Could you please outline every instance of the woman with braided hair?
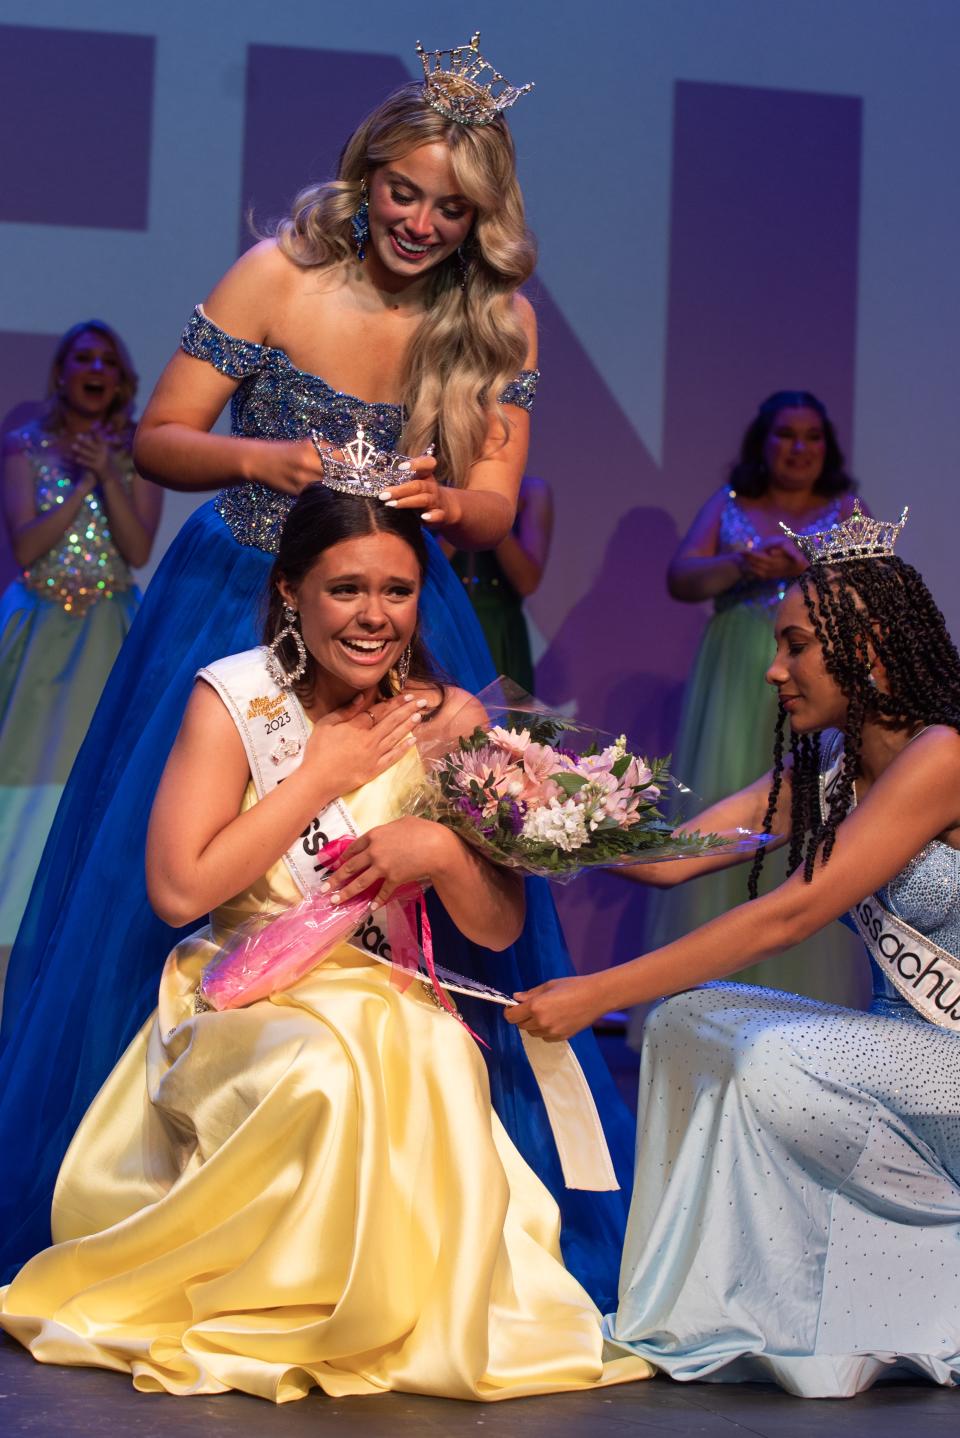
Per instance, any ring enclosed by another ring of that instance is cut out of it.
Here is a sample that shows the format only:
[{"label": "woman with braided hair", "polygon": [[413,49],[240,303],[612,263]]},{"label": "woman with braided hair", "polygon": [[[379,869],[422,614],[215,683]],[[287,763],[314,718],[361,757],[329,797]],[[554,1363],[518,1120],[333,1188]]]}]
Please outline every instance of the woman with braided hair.
[{"label": "woman with braided hair", "polygon": [[[763,850],[754,858],[750,900],[667,946],[605,972],[539,986],[507,1017],[546,1039],[566,1037],[609,1008],[674,994],[648,1020],[641,1065],[636,1177],[616,1313],[607,1318],[608,1335],[682,1380],[775,1381],[799,1396],[852,1396],[883,1376],[924,1375],[944,1385],[960,1381],[960,1326],[955,1298],[960,1280],[960,656],[919,573],[891,553],[898,526],[857,516],[803,545],[813,562],[788,591],[776,615],[776,656],[766,674],[779,696],[773,772],[699,816],[700,829],[761,828],[789,849],[789,878],[772,892],[756,897]],[[703,984],[808,937],[847,912],[870,956],[875,995],[867,1014],[756,986]],[[633,868],[639,882],[667,885],[718,867],[729,858]]]}]

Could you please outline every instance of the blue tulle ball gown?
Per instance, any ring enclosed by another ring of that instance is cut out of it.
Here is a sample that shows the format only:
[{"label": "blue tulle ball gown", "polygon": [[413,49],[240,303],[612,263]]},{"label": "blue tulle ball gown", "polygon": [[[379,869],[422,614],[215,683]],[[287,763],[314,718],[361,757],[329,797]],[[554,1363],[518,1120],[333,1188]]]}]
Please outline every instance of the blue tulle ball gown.
[{"label": "blue tulle ball gown", "polygon": [[[56,1173],[69,1140],[99,1087],[153,1006],[163,957],[186,931],[173,931],[154,915],[147,900],[144,873],[145,834],[152,798],[198,668],[256,644],[272,554],[291,500],[253,483],[227,489],[195,512],[165,556],[110,678],[64,794],[10,962],[5,1000],[0,1061],[1,1268],[8,1273],[50,1241],[49,1206]],[[589,1034],[577,1041],[577,1053],[595,1093],[622,1190],[603,1194],[566,1190],[545,1111],[516,1031],[482,1003],[464,1004],[470,1024],[487,1039],[493,1102],[518,1148],[562,1206],[564,1259],[602,1309],[614,1301],[632,1164],[633,1126]],[[359,422],[383,449],[396,446],[403,418],[397,405],[364,403],[295,368],[281,350],[231,338],[198,310],[184,333],[185,350],[239,381],[231,406],[234,434],[296,440],[316,428],[337,444],[352,438]],[[517,945],[496,955],[469,945],[434,913],[451,966],[510,992],[571,970],[549,889],[543,881],[528,881],[526,929]],[[431,536],[429,570],[421,604],[425,636],[442,668],[461,686],[476,692],[495,677],[479,625],[456,577]],[[531,376],[522,374],[501,399],[528,406],[532,392]]]}]

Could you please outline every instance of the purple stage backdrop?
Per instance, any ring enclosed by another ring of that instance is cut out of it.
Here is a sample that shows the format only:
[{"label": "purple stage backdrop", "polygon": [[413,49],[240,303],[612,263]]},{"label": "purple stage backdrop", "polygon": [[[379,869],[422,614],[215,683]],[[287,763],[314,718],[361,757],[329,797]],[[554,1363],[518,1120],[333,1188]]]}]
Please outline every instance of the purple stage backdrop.
[{"label": "purple stage backdrop", "polygon": [[[556,543],[546,580],[530,606],[545,646],[536,676],[540,696],[663,753],[672,743],[683,686],[705,611],[668,600],[663,575],[683,526],[722,479],[756,403],[776,387],[810,388],[823,396],[847,441],[853,432],[862,103],[854,96],[680,80],[674,84],[667,320],[664,354],[663,460],[654,458],[624,407],[625,384],[610,385],[557,296],[539,279],[529,289],[539,314],[541,381],[529,468],[556,487]],[[151,36],[0,25],[0,133],[5,138],[0,223],[100,227],[107,248],[113,232],[143,232],[149,225],[154,114],[154,40]],[[261,226],[286,210],[298,187],[332,173],[342,142],[371,103],[411,74],[392,54],[253,43],[243,47],[245,80],[238,103],[236,227],[240,250],[250,242],[249,210]],[[609,876],[597,876],[557,892],[574,956],[583,969],[633,951],[643,896]],[[0,417],[41,394],[55,337],[48,319],[33,332],[0,333]],[[599,220],[591,263],[629,268],[614,195]],[[97,143],[91,165],[74,165],[62,140],[79,119]],[[57,318],[65,329],[87,308],[80,294]],[[146,336],[127,334],[135,355]],[[217,258],[225,270],[237,247]]]}]

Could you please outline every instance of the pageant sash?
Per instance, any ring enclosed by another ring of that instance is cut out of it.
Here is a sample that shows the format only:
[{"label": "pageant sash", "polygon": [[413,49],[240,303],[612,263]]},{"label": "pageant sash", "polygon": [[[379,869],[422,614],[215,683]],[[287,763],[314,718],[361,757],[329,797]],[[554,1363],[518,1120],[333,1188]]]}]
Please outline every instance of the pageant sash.
[{"label": "pageant sash", "polygon": [[[960,1033],[960,959],[930,940],[889,910],[877,895],[870,895],[850,909],[850,916],[869,954],[900,995],[930,1023]],[[840,774],[843,761],[842,741],[836,735],[827,754],[820,782],[820,805],[822,818],[826,818],[832,793]]]},{"label": "pageant sash", "polygon": [[[309,734],[307,718],[294,692],[277,687],[266,666],[265,646],[222,659],[200,670],[197,675],[217,691],[233,719],[242,740],[258,800],[263,798],[299,767]],[[541,1092],[568,1188],[596,1191],[616,1191],[619,1187],[593,1095],[576,1055],[568,1042],[549,1043],[521,1032],[522,1044]],[[346,805],[338,798],[310,823],[284,855],[284,862],[303,897],[319,894],[326,867],[318,855],[334,840],[357,837],[359,831]],[[348,942],[381,964],[392,965],[393,959],[386,908],[380,908],[363,920]],[[434,975],[444,990],[508,1007],[515,1003],[511,996],[435,964]],[[432,989],[430,974],[420,969],[406,973]]]}]

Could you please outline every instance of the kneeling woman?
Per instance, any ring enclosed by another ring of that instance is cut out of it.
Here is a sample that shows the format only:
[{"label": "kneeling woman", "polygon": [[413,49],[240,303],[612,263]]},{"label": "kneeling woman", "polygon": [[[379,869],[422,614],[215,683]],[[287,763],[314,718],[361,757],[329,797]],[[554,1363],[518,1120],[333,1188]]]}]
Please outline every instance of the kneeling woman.
[{"label": "kneeling woman", "polygon": [[[486,1069],[473,1038],[418,980],[401,989],[388,967],[346,942],[287,990],[240,1009],[196,1012],[195,992],[205,966],[242,922],[298,903],[329,819],[356,835],[350,871],[379,886],[378,901],[407,881],[431,883],[453,922],[473,941],[496,950],[513,942],[523,923],[523,885],[431,822],[398,816],[420,769],[413,741],[419,723],[451,736],[484,720],[477,701],[436,681],[417,631],[417,607],[427,556],[416,516],[316,486],[305,491],[286,524],[274,573],[268,628],[281,668],[261,648],[202,670],[154,802],[148,849],[148,879],[153,905],[174,926],[210,911],[212,924],[174,948],[163,971],[158,1008],[110,1076],[74,1138],[58,1179],[53,1216],[54,1246],[31,1260],[4,1293],[0,1323],[41,1361],[97,1365],[131,1372],[138,1389],[211,1394],[234,1388],[278,1401],[300,1397],[315,1384],[334,1396],[393,1390],[489,1400],[647,1376],[647,1363],[631,1356],[603,1365],[600,1314],[559,1257],[557,1206],[509,1140],[491,1107]],[[306,647],[295,688],[288,682],[301,643]]]},{"label": "kneeling woman", "polygon": [[[710,922],[684,938],[605,973],[540,986],[509,1016],[543,1037],[565,1037],[607,1009],[675,994],[648,1019],[642,1052],[636,1177],[616,1314],[607,1319],[610,1335],[680,1379],[773,1380],[804,1396],[850,1396],[883,1376],[919,1373],[944,1384],[960,1382],[960,681],[960,657],[919,574],[890,553],[897,527],[852,520],[809,540],[812,564],[782,600],[776,622],[777,654],[766,676],[779,692],[780,716],[774,774],[700,815],[698,828],[761,827],[789,839],[791,877],[777,889]],[[875,992],[870,1013],[860,1013],[765,989],[723,983],[681,993],[804,940],[848,910],[871,955]],[[634,869],[639,881],[663,884],[717,867],[715,860]],[[789,716],[793,753],[784,763],[782,731]]]}]

